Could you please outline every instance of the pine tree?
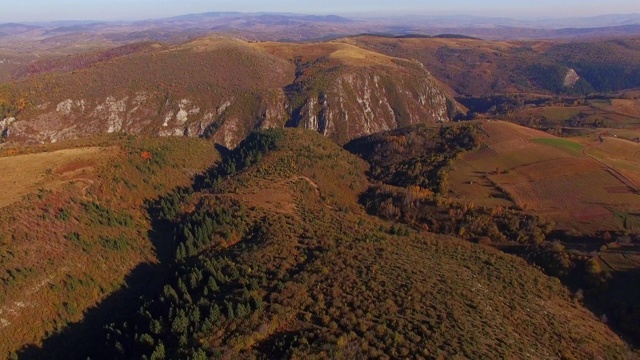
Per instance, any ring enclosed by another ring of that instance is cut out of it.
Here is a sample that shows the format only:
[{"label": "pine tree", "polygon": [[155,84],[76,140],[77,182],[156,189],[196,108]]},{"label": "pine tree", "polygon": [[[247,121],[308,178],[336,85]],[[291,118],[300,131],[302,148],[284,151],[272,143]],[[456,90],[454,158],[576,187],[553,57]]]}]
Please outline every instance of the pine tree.
[{"label": "pine tree", "polygon": [[158,344],[151,355],[150,359],[153,360],[162,360],[166,358],[164,343],[160,342]]},{"label": "pine tree", "polygon": [[234,319],[235,317],[234,309],[233,308],[233,304],[225,300],[226,312],[228,318],[230,319]]}]

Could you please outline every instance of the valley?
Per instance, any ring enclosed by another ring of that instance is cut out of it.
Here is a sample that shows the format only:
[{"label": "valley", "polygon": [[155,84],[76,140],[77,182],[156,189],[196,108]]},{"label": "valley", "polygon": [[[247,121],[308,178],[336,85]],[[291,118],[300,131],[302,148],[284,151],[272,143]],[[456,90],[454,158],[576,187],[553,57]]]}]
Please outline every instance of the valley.
[{"label": "valley", "polygon": [[[77,334],[85,345],[74,346],[76,357],[120,358],[126,354],[177,357],[197,356],[240,357],[285,356],[394,357],[418,352],[427,357],[440,354],[521,356],[529,352],[553,354],[564,353],[624,358],[626,349],[621,341],[582,307],[574,303],[566,289],[537,270],[531,271],[522,259],[457,239],[391,223],[366,214],[355,201],[368,185],[365,163],[316,133],[297,129],[255,132],[217,166],[193,195],[180,191],[156,202],[155,216],[177,227],[170,267],[166,285],[142,303],[135,316],[135,327],[127,327],[124,322],[107,325],[104,338],[93,339],[90,334]],[[45,341],[43,350],[28,349],[22,354],[34,359],[54,355],[74,338],[70,334]],[[278,198],[255,197],[264,189],[278,189]],[[497,320],[491,324],[484,322],[487,316]],[[517,310],[522,302],[526,302],[528,309]],[[415,295],[403,297],[405,290]],[[509,311],[510,317],[497,315]],[[439,306],[448,301],[446,310]],[[274,200],[280,210],[273,210]]]}]

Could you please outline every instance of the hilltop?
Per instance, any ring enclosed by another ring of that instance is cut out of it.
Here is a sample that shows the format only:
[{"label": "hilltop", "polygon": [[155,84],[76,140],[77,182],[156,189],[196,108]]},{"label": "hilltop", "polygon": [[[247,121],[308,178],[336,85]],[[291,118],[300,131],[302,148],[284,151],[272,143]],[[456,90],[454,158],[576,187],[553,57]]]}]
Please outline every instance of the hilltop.
[{"label": "hilltop", "polygon": [[448,93],[464,106],[467,113],[465,119],[497,119],[512,122],[561,136],[573,136],[579,133],[606,133],[615,129],[632,130],[624,135],[627,139],[639,139],[640,120],[637,89],[640,85],[640,68],[636,60],[640,49],[638,38],[609,39],[605,38],[565,41],[554,40],[520,41],[507,40],[493,41],[456,36],[436,37],[395,37],[364,35],[348,38],[343,41],[369,50],[399,57],[416,59],[428,69]]},{"label": "hilltop", "polygon": [[[408,16],[406,27],[344,38],[336,35],[360,26],[372,33],[378,28],[344,18],[277,14],[207,13],[140,22],[121,32],[120,24],[88,22],[0,26],[0,79],[12,79],[0,85],[0,226],[0,355],[23,358],[189,358],[540,358],[632,359],[640,340],[638,274],[640,259],[640,41],[634,38],[572,40],[490,41],[449,31],[433,36],[410,30],[425,18]],[[312,42],[277,41],[295,29],[328,37]],[[591,29],[545,30],[540,33],[591,33]],[[603,23],[620,18],[626,28],[635,16],[592,19]],[[235,36],[202,36],[210,31],[230,33]],[[199,31],[197,23],[221,27]],[[23,50],[2,46],[15,41]]]},{"label": "hilltop", "polygon": [[[314,129],[341,144],[363,135],[419,123],[440,123],[457,119],[498,118],[545,130],[552,129],[558,135],[567,127],[616,128],[637,129],[639,119],[634,88],[640,86],[637,39],[573,41],[490,41],[452,34],[431,37],[411,35],[393,36],[364,35],[314,43],[250,42],[232,38],[209,36],[177,44],[146,42],[36,61],[14,73],[14,81],[3,84],[0,90],[0,128],[6,141],[17,143],[42,143],[106,132],[126,132],[131,134],[204,137],[230,148],[234,147],[253,129],[276,127],[301,127]],[[7,56],[7,70],[14,67]]]}]

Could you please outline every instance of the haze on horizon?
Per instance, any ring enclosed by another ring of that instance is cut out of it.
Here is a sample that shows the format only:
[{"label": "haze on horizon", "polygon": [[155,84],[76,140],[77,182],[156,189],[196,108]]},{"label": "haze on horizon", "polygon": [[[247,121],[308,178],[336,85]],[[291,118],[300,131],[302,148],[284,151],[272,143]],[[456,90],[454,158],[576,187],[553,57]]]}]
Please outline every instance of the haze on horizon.
[{"label": "haze on horizon", "polygon": [[420,0],[403,0],[391,3],[379,0],[355,1],[329,0],[313,3],[302,3],[290,0],[276,0],[269,2],[253,0],[236,1],[224,0],[214,3],[204,0],[187,0],[178,2],[174,0],[55,0],[22,0],[5,7],[0,14],[0,23],[15,22],[40,22],[64,20],[96,20],[103,21],[151,19],[198,13],[219,11],[258,12],[282,12],[311,14],[362,15],[466,15],[521,18],[566,18],[612,14],[623,14],[640,13],[640,2],[636,0],[611,0],[606,3],[595,0],[540,0],[533,4],[516,3],[506,0],[496,0],[480,3],[472,0],[428,1]]}]

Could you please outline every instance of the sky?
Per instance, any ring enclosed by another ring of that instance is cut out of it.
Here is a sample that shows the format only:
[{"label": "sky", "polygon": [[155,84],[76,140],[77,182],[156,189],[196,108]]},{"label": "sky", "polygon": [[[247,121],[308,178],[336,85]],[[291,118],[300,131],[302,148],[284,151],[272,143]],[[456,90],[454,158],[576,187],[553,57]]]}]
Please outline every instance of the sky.
[{"label": "sky", "polygon": [[640,0],[539,0],[533,1],[511,0],[395,0],[328,0],[316,1],[286,0],[221,0],[217,1],[197,0],[14,0],[0,0],[0,4],[4,3],[0,12],[0,22],[24,22],[62,20],[140,20],[214,11],[228,11],[255,12],[259,11],[322,14],[354,15],[358,13],[375,14],[468,15],[491,16],[522,18],[546,17],[557,18],[612,14],[640,13]]}]

